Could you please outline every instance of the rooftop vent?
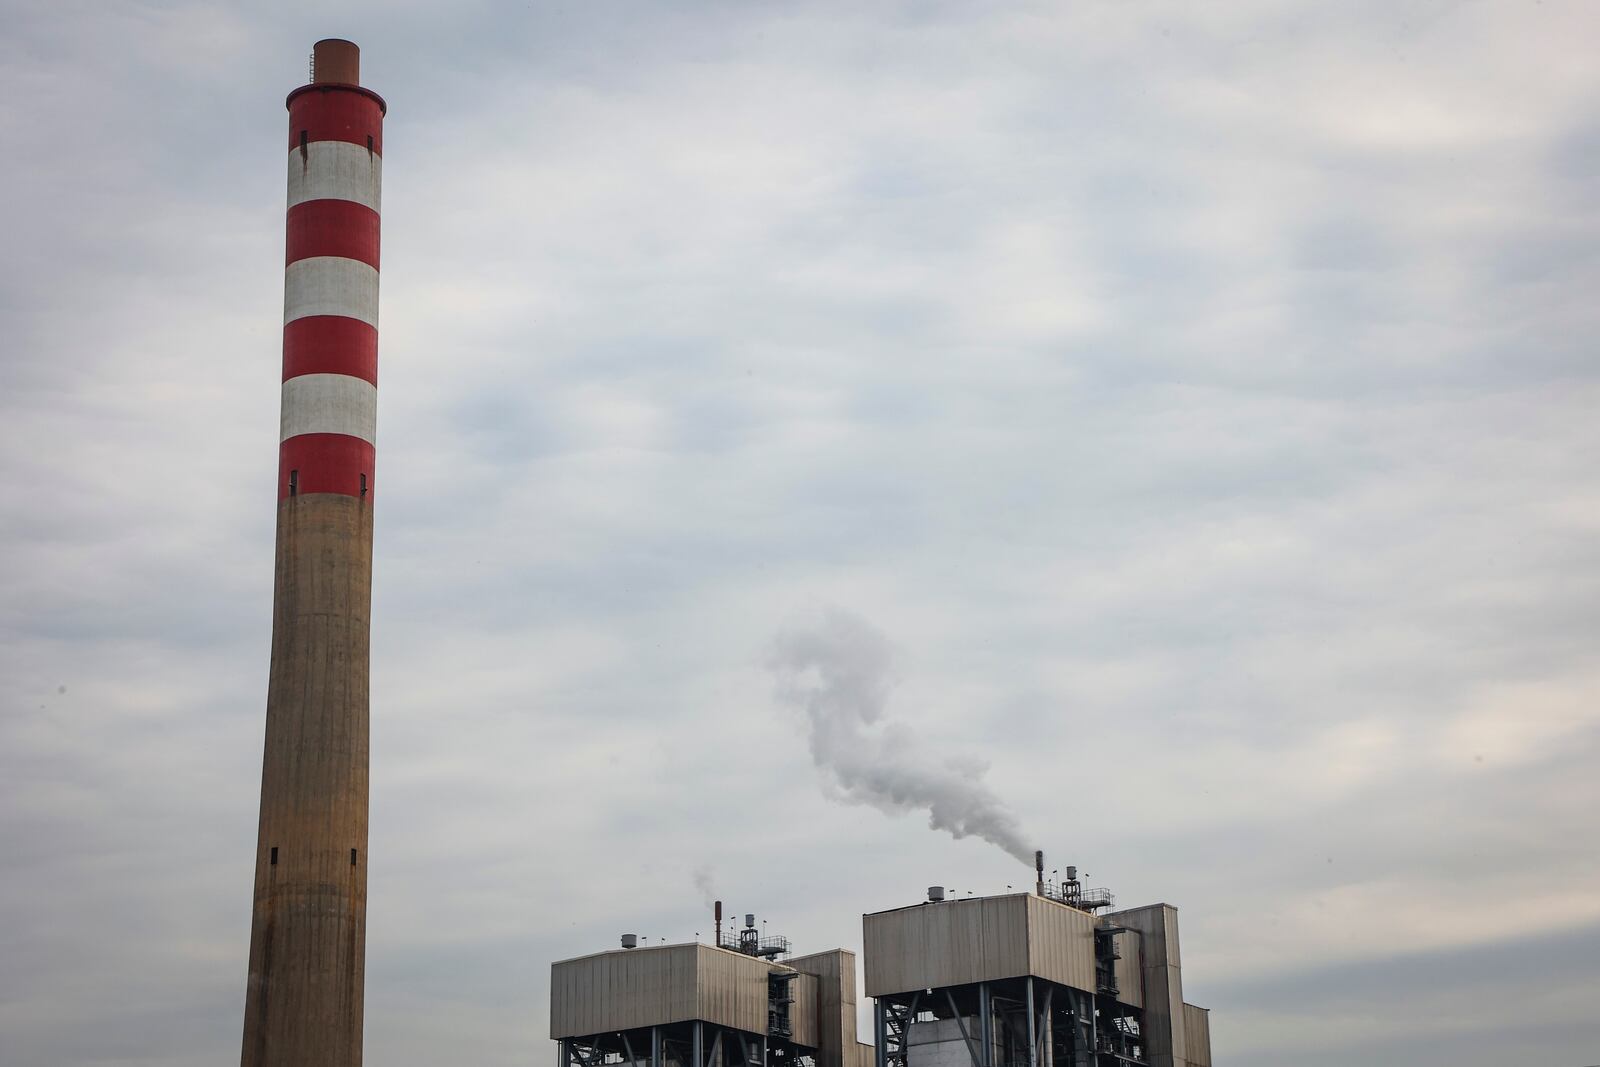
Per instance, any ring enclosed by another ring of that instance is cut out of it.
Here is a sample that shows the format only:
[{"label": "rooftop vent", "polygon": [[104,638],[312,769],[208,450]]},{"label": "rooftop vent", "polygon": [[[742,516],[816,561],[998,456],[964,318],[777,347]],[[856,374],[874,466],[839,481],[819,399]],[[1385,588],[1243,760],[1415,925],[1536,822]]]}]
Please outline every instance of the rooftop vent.
[{"label": "rooftop vent", "polygon": [[943,902],[946,898],[946,891],[944,886],[929,886],[927,890],[927,898],[929,902]]},{"label": "rooftop vent", "polygon": [[633,949],[637,947],[638,939],[638,935],[631,933],[623,933],[620,938],[621,947],[624,949]]}]

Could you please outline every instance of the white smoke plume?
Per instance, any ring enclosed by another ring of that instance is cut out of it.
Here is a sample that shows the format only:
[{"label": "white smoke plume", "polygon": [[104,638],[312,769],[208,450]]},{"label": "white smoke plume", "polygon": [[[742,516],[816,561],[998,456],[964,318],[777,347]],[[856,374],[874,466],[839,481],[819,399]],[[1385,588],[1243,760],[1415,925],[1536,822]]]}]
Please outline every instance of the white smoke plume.
[{"label": "white smoke plume", "polygon": [[887,637],[863,618],[842,609],[830,608],[811,618],[786,625],[775,638],[766,664],[775,677],[778,698],[804,712],[809,723],[811,755],[828,780],[836,800],[872,807],[889,814],[926,810],[930,828],[947,832],[958,839],[974,835],[997,846],[1028,865],[1034,860],[1015,817],[981,779],[988,765],[973,758],[933,761],[920,752],[911,731],[886,717],[885,710],[893,682],[894,650]]}]

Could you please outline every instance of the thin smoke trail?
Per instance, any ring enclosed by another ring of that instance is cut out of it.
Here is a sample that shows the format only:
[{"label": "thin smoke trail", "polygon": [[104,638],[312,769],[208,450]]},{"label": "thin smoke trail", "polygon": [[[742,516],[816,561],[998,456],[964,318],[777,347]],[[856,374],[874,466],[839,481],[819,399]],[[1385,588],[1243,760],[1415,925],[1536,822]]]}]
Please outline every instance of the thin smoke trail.
[{"label": "thin smoke trail", "polygon": [[713,907],[715,898],[715,871],[709,864],[703,863],[696,866],[692,873],[693,884],[702,895],[704,907],[709,910]]},{"label": "thin smoke trail", "polygon": [[893,680],[893,649],[887,638],[867,621],[844,609],[830,608],[811,618],[783,627],[771,646],[766,665],[774,676],[778,698],[806,715],[812,759],[826,777],[837,800],[865,805],[889,814],[926,811],[930,828],[947,832],[957,839],[974,836],[996,845],[1024,863],[1032,864],[1033,854],[1023,838],[1017,820],[982,780],[988,765],[976,759],[931,760],[919,752],[909,731],[885,715]]}]

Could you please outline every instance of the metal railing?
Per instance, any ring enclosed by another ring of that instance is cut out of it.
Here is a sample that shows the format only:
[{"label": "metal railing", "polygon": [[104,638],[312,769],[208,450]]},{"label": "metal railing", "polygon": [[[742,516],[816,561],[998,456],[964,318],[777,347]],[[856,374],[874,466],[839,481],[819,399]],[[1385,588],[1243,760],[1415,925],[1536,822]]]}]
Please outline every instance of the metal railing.
[{"label": "metal railing", "polygon": [[724,935],[718,947],[748,955],[769,958],[787,956],[790,952],[790,942],[787,938],[775,935],[767,936],[757,935],[750,931],[736,931],[731,934]]},{"label": "metal railing", "polygon": [[1115,897],[1108,888],[1101,887],[1091,888],[1084,888],[1077,882],[1056,883],[1046,882],[1043,886],[1043,897],[1077,908],[1090,911],[1113,907],[1115,903]]}]

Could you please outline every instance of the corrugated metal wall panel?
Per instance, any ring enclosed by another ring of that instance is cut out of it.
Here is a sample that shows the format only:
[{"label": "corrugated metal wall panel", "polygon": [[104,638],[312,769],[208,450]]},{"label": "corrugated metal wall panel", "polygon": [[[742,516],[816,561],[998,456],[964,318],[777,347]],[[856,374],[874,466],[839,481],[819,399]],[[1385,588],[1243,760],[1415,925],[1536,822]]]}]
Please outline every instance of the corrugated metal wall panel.
[{"label": "corrugated metal wall panel", "polygon": [[767,1026],[767,976],[773,968],[762,960],[735,952],[700,945],[698,964],[698,1012],[691,1017],[760,1034],[765,1033]]},{"label": "corrugated metal wall panel", "polygon": [[830,978],[838,974],[841,969],[840,953],[849,951],[836,949],[804,956],[793,957],[786,961],[787,965],[803,972],[815,975],[821,978]]},{"label": "corrugated metal wall panel", "polygon": [[[821,1031],[826,1029],[826,1023],[822,1016],[824,1010],[821,1005],[824,998],[821,988],[823,984],[815,975],[801,973],[790,983],[795,1000],[791,1006],[791,1020],[794,1043],[817,1049],[822,1042]],[[855,1011],[852,1003],[851,1012]]]},{"label": "corrugated metal wall panel", "polygon": [[551,981],[551,1036],[559,1038],[686,1020],[694,1017],[696,980],[695,945],[677,945],[611,952],[552,964]]},{"label": "corrugated metal wall panel", "polygon": [[900,984],[906,973],[903,959],[905,934],[909,924],[902,913],[889,912],[863,915],[863,933],[865,992],[869,997],[902,991]]},{"label": "corrugated metal wall panel", "polygon": [[1138,1007],[1143,1007],[1143,977],[1141,965],[1141,935],[1136,931],[1130,929],[1116,935],[1117,948],[1120,958],[1116,961],[1115,969],[1119,990],[1117,998],[1120,1002]]},{"label": "corrugated metal wall panel", "polygon": [[674,1021],[697,1018],[698,1005],[698,967],[699,953],[703,946],[687,945],[671,957],[671,970],[667,978],[671,994],[668,1007]]},{"label": "corrugated metal wall panel", "polygon": [[1186,1049],[1186,1056],[1190,1067],[1211,1067],[1211,1060],[1209,1030],[1209,1010],[1184,1002],[1183,1009]]},{"label": "corrugated metal wall panel", "polygon": [[815,1016],[817,1026],[815,1042],[810,1042],[817,1050],[816,1067],[856,1067],[853,1061],[857,1039],[857,1028],[855,988],[855,954],[848,950],[838,949],[827,952],[789,959],[788,965],[806,974],[816,976],[817,1001]]},{"label": "corrugated metal wall panel", "polygon": [[1176,909],[1167,904],[1156,904],[1114,913],[1108,917],[1113,921],[1139,931],[1141,938],[1144,989],[1145,993],[1144,1016],[1147,1057],[1152,1067],[1182,1067],[1186,1046],[1182,993],[1181,969],[1176,962],[1179,958],[1177,915]]},{"label": "corrugated metal wall panel", "polygon": [[1095,992],[1094,918],[1088,913],[1030,894],[1026,899],[1028,973],[1081,990]]},{"label": "corrugated metal wall panel", "polygon": [[564,967],[559,963],[551,964],[550,985],[549,1033],[552,1039],[572,1034],[573,1009],[578,1001],[573,991],[570,969]]},{"label": "corrugated metal wall panel", "polygon": [[[768,974],[786,966],[705,945],[691,944],[613,951],[552,964],[551,975],[550,1035],[554,1038],[580,1036],[696,1019],[760,1034],[767,1033]],[[822,1042],[820,1027],[825,1000],[831,1000],[834,1048],[855,1043],[854,954],[842,950],[806,958],[812,965],[839,977],[824,978],[802,971],[792,986],[797,1002],[790,1008],[795,1042],[815,1050]],[[847,982],[848,1001],[840,995],[839,978]]]},{"label": "corrugated metal wall panel", "polygon": [[948,986],[1026,975],[1028,964],[1027,903],[1031,893],[953,901],[866,915],[863,922],[867,996],[880,996],[924,988]]},{"label": "corrugated metal wall panel", "polygon": [[1028,974],[1029,958],[1029,914],[1030,902],[1035,899],[1030,893],[984,900],[984,927],[982,949],[985,970],[996,978]]},{"label": "corrugated metal wall panel", "polygon": [[1163,906],[1163,918],[1165,929],[1164,941],[1166,946],[1167,957],[1165,962],[1170,966],[1181,968],[1181,943],[1179,938],[1177,909],[1170,906]]}]

